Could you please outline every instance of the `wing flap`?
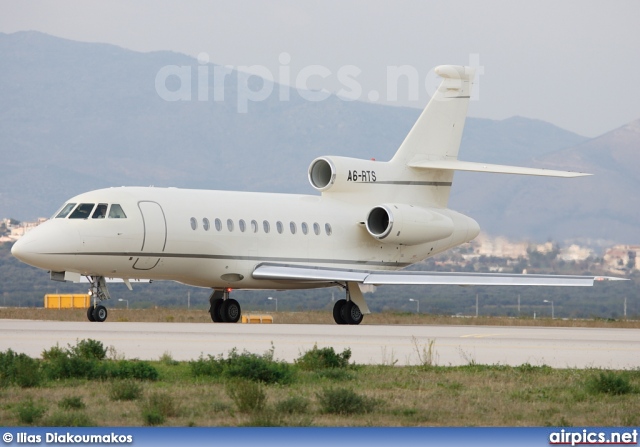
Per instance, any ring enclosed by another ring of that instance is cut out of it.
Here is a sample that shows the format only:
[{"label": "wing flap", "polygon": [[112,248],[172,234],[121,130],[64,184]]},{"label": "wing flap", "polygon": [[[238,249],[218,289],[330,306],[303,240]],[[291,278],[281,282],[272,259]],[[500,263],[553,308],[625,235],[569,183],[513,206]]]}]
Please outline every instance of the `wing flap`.
[{"label": "wing flap", "polygon": [[286,280],[316,282],[353,282],[364,283],[369,273],[365,271],[334,269],[327,269],[318,267],[277,264],[261,264],[257,266],[252,275],[254,279],[277,280]]},{"label": "wing flap", "polygon": [[414,168],[462,171],[511,174],[554,177],[560,177],[569,178],[593,175],[592,174],[568,171],[562,171],[546,169],[501,165],[461,161],[457,160],[423,160],[409,163],[408,166]]}]

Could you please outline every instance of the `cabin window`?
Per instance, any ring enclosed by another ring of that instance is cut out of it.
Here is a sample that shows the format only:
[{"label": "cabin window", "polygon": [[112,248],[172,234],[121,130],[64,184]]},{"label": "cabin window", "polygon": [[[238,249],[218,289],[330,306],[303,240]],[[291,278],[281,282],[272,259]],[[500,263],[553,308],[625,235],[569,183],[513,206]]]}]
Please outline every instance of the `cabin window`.
[{"label": "cabin window", "polygon": [[306,222],[304,222],[301,224],[301,228],[304,235],[307,235],[308,233],[308,226]]},{"label": "cabin window", "polygon": [[219,231],[223,230],[222,229],[222,223],[220,219],[218,218],[216,218],[214,222],[216,230]]},{"label": "cabin window", "polygon": [[109,211],[109,218],[125,218],[127,217],[121,206],[118,204],[112,204]]},{"label": "cabin window", "polygon": [[270,231],[270,225],[268,221],[266,220],[264,220],[263,223],[264,232],[267,233],[271,232]]},{"label": "cabin window", "polygon": [[63,208],[56,216],[56,218],[66,218],[76,205],[76,203],[67,203]]},{"label": "cabin window", "polygon": [[297,228],[295,222],[291,221],[290,224],[290,228],[291,234],[296,234]]},{"label": "cabin window", "polygon": [[98,205],[93,213],[92,218],[95,219],[103,219],[106,217],[107,207],[108,209],[108,204],[100,203],[102,204],[98,204]]},{"label": "cabin window", "polygon": [[234,228],[234,223],[232,219],[227,219],[227,227],[229,231],[229,232],[233,232]]},{"label": "cabin window", "polygon": [[317,222],[313,224],[313,227],[315,235],[319,235],[320,233],[320,226]]},{"label": "cabin window", "polygon": [[256,220],[252,220],[251,223],[252,232],[255,233],[259,232],[258,231],[258,224]]},{"label": "cabin window", "polygon": [[190,219],[190,223],[192,230],[196,230],[197,228],[197,221],[195,217],[193,217]]},{"label": "cabin window", "polygon": [[210,220],[209,222],[208,218],[203,218],[203,228],[206,232],[207,231],[210,229]]},{"label": "cabin window", "polygon": [[69,217],[71,219],[87,219],[91,213],[95,205],[96,204],[90,203],[83,203],[78,206],[75,210]]},{"label": "cabin window", "polygon": [[332,233],[332,228],[330,224],[328,223],[326,223],[325,226],[325,232],[329,237]]},{"label": "cabin window", "polygon": [[242,219],[240,219],[239,222],[239,227],[240,231],[244,233],[246,229],[246,224],[244,220]]},{"label": "cabin window", "polygon": [[277,221],[276,223],[276,227],[279,234],[282,234],[283,232],[283,223],[281,221]]}]

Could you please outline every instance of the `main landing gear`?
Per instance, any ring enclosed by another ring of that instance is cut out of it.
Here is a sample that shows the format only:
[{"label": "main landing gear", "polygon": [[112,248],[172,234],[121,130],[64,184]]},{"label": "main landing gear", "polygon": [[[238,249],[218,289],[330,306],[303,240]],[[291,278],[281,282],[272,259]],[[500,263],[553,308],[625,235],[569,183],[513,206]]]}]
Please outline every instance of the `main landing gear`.
[{"label": "main landing gear", "polygon": [[209,311],[212,321],[218,323],[236,323],[240,320],[241,314],[241,308],[239,303],[234,299],[230,299],[229,296],[231,289],[226,289],[224,290],[214,290],[209,299],[210,303],[210,307]]},{"label": "main landing gear", "polygon": [[90,322],[104,322],[107,318],[108,315],[107,308],[100,303],[101,301],[110,299],[110,297],[104,277],[100,276],[92,276],[88,278],[91,284],[88,294],[93,298],[93,302],[87,310],[87,317]]},{"label": "main landing gear", "polygon": [[334,321],[338,324],[342,324],[357,325],[361,323],[363,319],[363,315],[360,306],[353,301],[357,301],[365,307],[365,311],[368,313],[364,299],[359,287],[357,283],[347,283],[346,290],[346,299],[341,299],[336,302],[333,309],[333,315]]}]

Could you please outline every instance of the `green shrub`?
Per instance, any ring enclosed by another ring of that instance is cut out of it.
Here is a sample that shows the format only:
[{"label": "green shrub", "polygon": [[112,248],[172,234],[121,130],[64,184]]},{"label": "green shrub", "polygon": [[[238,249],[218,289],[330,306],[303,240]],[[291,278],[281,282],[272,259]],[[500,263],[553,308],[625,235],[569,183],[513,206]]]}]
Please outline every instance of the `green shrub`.
[{"label": "green shrub", "polygon": [[19,387],[26,388],[39,386],[42,381],[42,375],[39,361],[31,358],[24,354],[19,354],[15,360],[15,374],[14,381]]},{"label": "green shrub", "polygon": [[545,374],[549,374],[552,370],[552,368],[546,365],[536,366],[532,365],[528,363],[525,363],[515,367],[515,371],[516,370],[521,373],[526,374],[538,373]]},{"label": "green shrub", "polygon": [[345,368],[349,366],[349,360],[351,357],[351,350],[347,348],[341,354],[337,354],[332,347],[323,348],[319,349],[316,344],[314,347],[295,360],[296,365],[304,370],[315,370],[329,368]]},{"label": "green shrub", "polygon": [[189,362],[190,369],[193,376],[204,376],[223,377],[231,379],[242,379],[269,384],[279,383],[280,384],[288,384],[292,382],[294,377],[294,371],[290,364],[273,360],[273,348],[262,355],[253,354],[245,351],[241,354],[234,348],[229,353],[226,359],[221,355],[217,357],[209,355],[206,359],[201,355],[198,360]]},{"label": "green shrub", "polygon": [[229,382],[226,387],[227,393],[236,405],[240,412],[249,413],[263,411],[266,405],[266,394],[262,385],[251,381],[241,380],[235,380]]},{"label": "green shrub", "polygon": [[68,352],[60,348],[58,344],[57,344],[48,350],[44,349],[41,355],[43,361],[53,361],[61,357],[68,357]]},{"label": "green shrub", "polygon": [[322,410],[325,413],[347,415],[369,413],[373,411],[377,405],[377,401],[368,397],[359,395],[350,389],[342,388],[327,388],[316,395]]},{"label": "green shrub", "polygon": [[103,378],[104,374],[101,373],[100,362],[94,359],[89,359],[77,357],[72,357],[67,353],[62,354],[56,353],[43,362],[42,369],[45,376],[52,380],[71,378]]},{"label": "green shrub", "polygon": [[58,401],[58,406],[63,409],[70,410],[75,410],[84,409],[86,406],[81,397],[74,396],[70,397],[63,398],[59,403]]},{"label": "green shrub", "polygon": [[142,417],[145,425],[152,426],[159,425],[163,424],[166,418],[160,413],[158,409],[152,408],[143,408],[142,413]]},{"label": "green shrub", "polygon": [[198,360],[188,362],[191,372],[194,377],[203,376],[219,376],[222,374],[224,367],[224,359],[220,358],[216,358],[210,355],[206,359],[201,355]]},{"label": "green shrub", "polygon": [[137,400],[142,396],[143,390],[142,386],[134,380],[127,379],[125,380],[117,380],[112,382],[110,387],[109,394],[110,399],[116,401],[126,401]]},{"label": "green shrub", "polygon": [[31,398],[23,401],[18,404],[15,409],[17,417],[20,423],[25,424],[33,424],[39,421],[46,412],[46,408],[44,405],[40,405],[33,402]]},{"label": "green shrub", "polygon": [[627,376],[622,373],[617,373],[609,371],[610,372],[600,372],[598,376],[589,378],[587,382],[587,390],[593,393],[600,393],[616,395],[628,394],[634,391],[633,387],[630,382]]},{"label": "green shrub", "polygon": [[22,353],[18,354],[10,349],[5,352],[0,352],[0,382],[2,386],[7,386],[13,383],[23,388],[34,387],[39,385],[42,380],[42,376],[40,368],[40,362]]},{"label": "green shrub", "polygon": [[114,378],[118,379],[133,378],[143,380],[157,380],[159,376],[158,371],[147,362],[141,361],[119,360],[120,361],[106,360],[106,352],[101,343],[91,340],[81,341],[74,347],[64,350],[57,346],[43,352],[43,359],[42,369],[45,376],[52,380],[71,378],[102,379],[109,379]]},{"label": "green shrub", "polygon": [[235,349],[229,353],[228,359],[224,363],[223,376],[234,379],[238,378],[268,384],[290,384],[293,380],[294,372],[290,365],[284,362],[280,362],[273,360],[273,349],[261,356],[245,352],[239,355]]},{"label": "green shrub", "polygon": [[277,413],[292,415],[295,414],[304,414],[308,412],[309,406],[309,401],[307,398],[300,396],[292,396],[277,403],[275,407]]},{"label": "green shrub", "polygon": [[168,351],[166,351],[160,356],[159,361],[162,363],[168,366],[175,366],[179,364],[179,362],[173,359],[172,354]]},{"label": "green shrub", "polygon": [[145,409],[151,410],[152,414],[155,410],[164,417],[172,417],[178,415],[178,409],[173,397],[171,394],[164,392],[156,392],[150,395],[145,405]]},{"label": "green shrub", "polygon": [[59,411],[48,417],[42,425],[56,427],[88,427],[95,426],[95,424],[85,412],[81,411]]},{"label": "green shrub", "polygon": [[82,358],[92,360],[103,360],[106,358],[107,352],[103,345],[100,341],[89,339],[81,340],[77,342],[76,346],[69,346],[69,352],[70,356]]},{"label": "green shrub", "polygon": [[156,368],[146,361],[139,361],[122,360],[111,363],[107,374],[108,378],[127,379],[149,380],[152,381],[158,380],[159,374]]}]

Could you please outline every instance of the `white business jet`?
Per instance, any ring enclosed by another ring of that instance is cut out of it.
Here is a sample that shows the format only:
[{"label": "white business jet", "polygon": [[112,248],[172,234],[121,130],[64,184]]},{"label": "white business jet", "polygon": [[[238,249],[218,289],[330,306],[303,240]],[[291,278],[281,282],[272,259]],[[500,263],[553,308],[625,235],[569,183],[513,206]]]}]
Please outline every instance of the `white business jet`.
[{"label": "white business jet", "polygon": [[209,311],[214,322],[236,323],[241,315],[240,304],[229,296],[232,289],[295,289],[342,286],[347,297],[336,302],[332,313],[337,324],[359,324],[369,311],[359,285],[414,284],[587,286],[605,277],[411,272],[398,270],[476,238],[480,229],[475,220],[447,208],[454,171],[469,171],[563,177],[577,177],[589,174],[458,161],[458,151],[465,122],[474,73],[472,67],[440,66],[435,71],[444,80],[390,162],[326,156],[313,160],[308,170],[309,182],[321,195],[276,194],[147,187],[118,187],[87,192],[71,199],[49,220],[27,234],[14,245],[11,253],[23,262],[50,271],[51,279],[78,282],[83,275],[90,281],[93,304],[86,313],[90,321],[105,321],[108,313],[102,302],[110,298],[106,278],[121,278],[131,290],[131,279],[169,280],[212,289]]}]

